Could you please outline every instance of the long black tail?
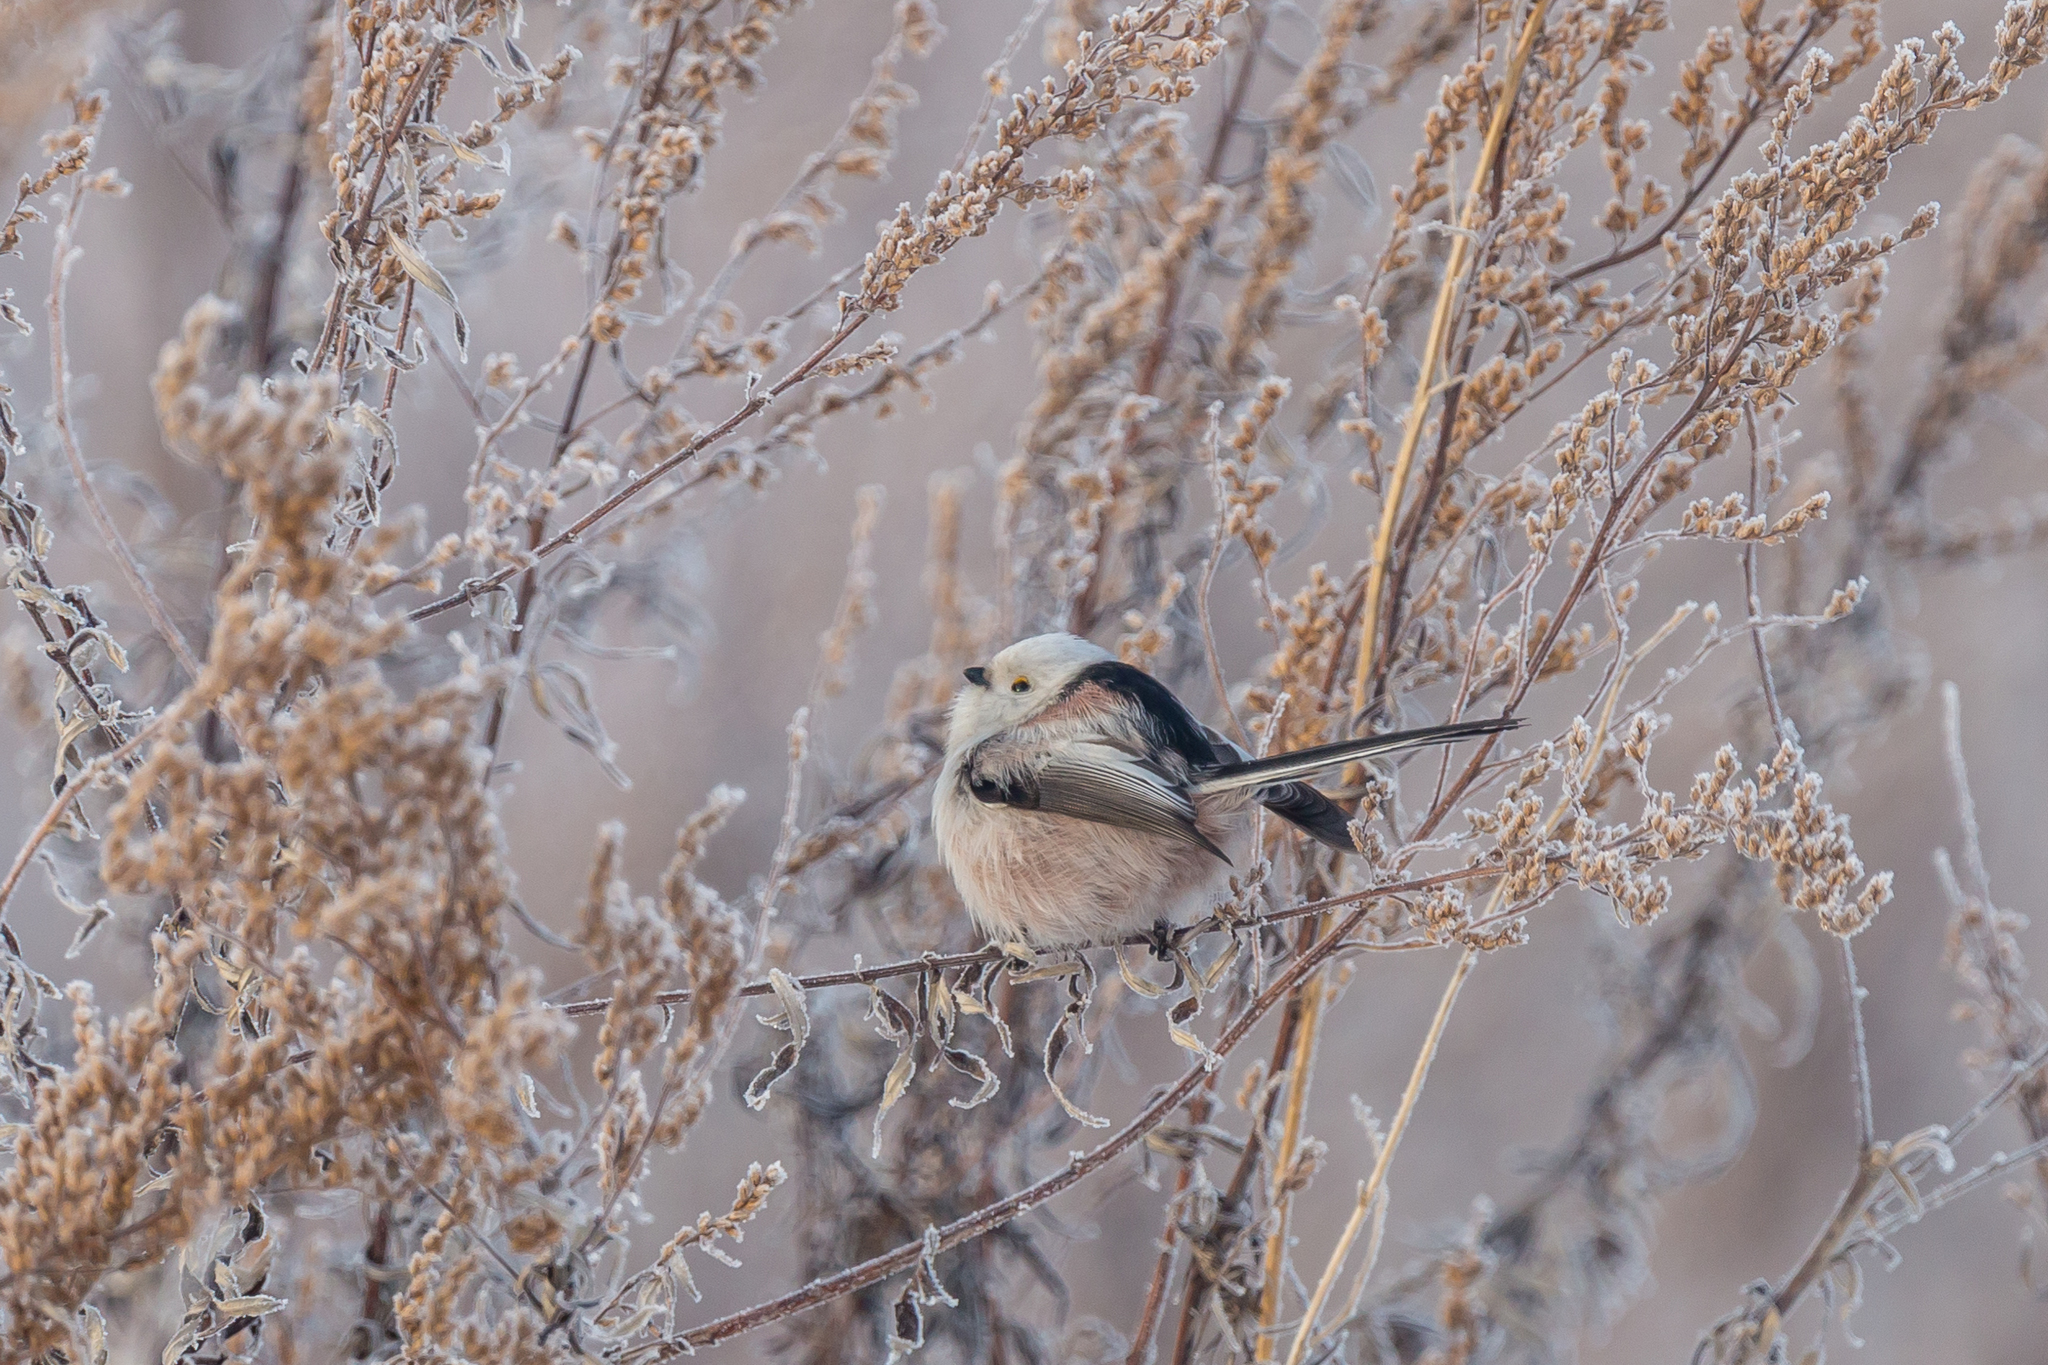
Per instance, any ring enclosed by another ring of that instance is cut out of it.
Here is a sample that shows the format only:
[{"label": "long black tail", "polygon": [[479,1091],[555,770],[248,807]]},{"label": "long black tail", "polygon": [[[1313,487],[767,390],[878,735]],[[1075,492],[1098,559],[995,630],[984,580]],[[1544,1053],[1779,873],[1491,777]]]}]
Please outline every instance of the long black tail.
[{"label": "long black tail", "polygon": [[1507,717],[1466,721],[1335,742],[1260,759],[1224,764],[1202,771],[1188,787],[1192,794],[1205,794],[1281,783],[1319,773],[1368,755],[1454,742],[1462,739],[1495,734],[1521,726],[1521,718]]}]

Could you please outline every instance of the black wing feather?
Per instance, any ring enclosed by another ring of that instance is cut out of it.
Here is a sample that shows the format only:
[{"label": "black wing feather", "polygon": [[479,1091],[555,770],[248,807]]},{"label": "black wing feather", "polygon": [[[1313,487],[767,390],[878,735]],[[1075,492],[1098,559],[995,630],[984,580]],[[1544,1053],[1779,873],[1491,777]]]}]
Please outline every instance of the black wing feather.
[{"label": "black wing feather", "polygon": [[1376,753],[1385,753],[1485,736],[1513,729],[1523,724],[1520,718],[1505,717],[1496,719],[1465,721],[1346,740],[1252,760],[1220,762],[1196,773],[1190,787],[1197,794],[1253,787],[1303,777]]},{"label": "black wing feather", "polygon": [[1119,661],[1105,661],[1083,668],[1061,692],[1062,699],[1091,682],[1130,699],[1155,748],[1173,751],[1181,755],[1192,769],[1212,767],[1223,761],[1201,725],[1167,686],[1143,670]]},{"label": "black wing feather", "polygon": [[1351,816],[1328,797],[1305,782],[1296,781],[1262,789],[1255,793],[1256,799],[1266,808],[1324,844],[1347,854],[1359,851],[1350,836]]}]

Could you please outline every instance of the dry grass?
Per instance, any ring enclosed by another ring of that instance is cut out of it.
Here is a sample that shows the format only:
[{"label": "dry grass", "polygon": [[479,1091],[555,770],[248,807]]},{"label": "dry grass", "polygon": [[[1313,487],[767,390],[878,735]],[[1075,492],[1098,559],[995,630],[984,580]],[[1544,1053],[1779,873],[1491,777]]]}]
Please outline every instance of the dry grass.
[{"label": "dry grass", "polygon": [[[2030,298],[2048,228],[2048,159],[2014,139],[1981,163],[1958,226],[1950,301],[1895,432],[1877,412],[1869,353],[1894,256],[1934,271],[1935,207],[1873,210],[1893,165],[1926,142],[1968,148],[1968,121],[2048,57],[2048,0],[2014,0],[1966,53],[1956,27],[1887,44],[1872,0],[1328,0],[1312,18],[1266,0],[1022,5],[958,154],[854,256],[832,259],[839,192],[888,172],[919,70],[944,36],[925,0],[904,0],[845,120],[698,276],[680,267],[682,206],[718,159],[751,156],[767,50],[815,14],[783,0],[635,0],[523,16],[511,0],[324,0],[281,18],[255,78],[186,63],[167,28],[112,28],[89,7],[29,6],[0,19],[0,47],[44,58],[0,73],[0,121],[24,148],[66,71],[131,83],[172,148],[209,99],[243,128],[223,205],[238,261],[163,345],[150,390],[165,449],[218,478],[218,532],[180,558],[125,527],[77,401],[69,309],[97,283],[77,243],[98,197],[127,192],[98,149],[121,103],[71,85],[0,233],[0,251],[48,250],[49,279],[8,278],[45,415],[0,406],[0,532],[19,613],[7,683],[55,786],[0,888],[0,916],[41,888],[78,915],[73,955],[109,922],[135,927],[151,988],[111,1001],[0,936],[0,1359],[597,1361],[649,1365],[750,1334],[791,1358],[1457,1361],[1569,1359],[1642,1288],[1661,1193],[1733,1158],[1746,1127],[1731,1108],[1718,1158],[1678,1172],[1658,1136],[1692,1079],[1745,1072],[1746,964],[1765,942],[1818,941],[1855,1040],[1847,1184],[1803,1256],[1702,1329],[1696,1361],[1778,1360],[1835,1340],[1896,1233],[2004,1179],[2040,1221],[2048,1189],[2048,1012],[2029,992],[2014,914],[1993,902],[1950,689],[1948,738],[1964,852],[1941,866],[1955,915],[1949,964],[1985,1034],[1970,1108],[1894,1135],[1876,1121],[1853,940],[1883,930],[1894,883],[1827,785],[1853,741],[1897,722],[1925,685],[1897,603],[1914,565],[1989,561],[2043,541],[2042,506],[1954,511],[1934,495],[1985,403],[2044,359]],[[502,822],[506,719],[525,707],[622,784],[639,760],[605,723],[605,672],[675,633],[675,554],[721,504],[805,496],[780,474],[847,426],[925,403],[971,338],[1006,346],[1019,425],[985,475],[930,483],[927,647],[904,659],[850,766],[814,754],[813,716],[846,693],[874,610],[885,486],[861,490],[840,594],[787,744],[778,846],[745,889],[715,887],[708,859],[744,794],[719,785],[671,836],[666,870],[636,892],[622,823],[553,812],[590,872],[573,915],[527,907]],[[974,942],[924,832],[940,719],[960,670],[1009,637],[1051,627],[1095,635],[1267,750],[1474,713],[1529,716],[1516,737],[1343,776],[1360,857],[1337,858],[1278,829],[1164,968],[1120,948],[1020,962]],[[1576,901],[1609,906],[1635,956],[1608,984],[1617,1041],[1581,1088],[1580,1119],[1518,1196],[1394,1267],[1383,1255],[1411,1120],[1458,1077],[1433,1063],[1457,1005]],[[1362,953],[1447,981],[1436,1012],[1386,1045],[1417,1050],[1406,1089],[1359,1133],[1315,1135],[1310,1083]],[[1121,1322],[1068,1322],[1044,1206],[1101,1171],[1137,1166],[1155,1194],[1156,1258]],[[536,365],[468,326],[461,293],[516,244],[545,240],[582,289]],[[940,273],[974,272],[972,240],[1019,224],[1033,243],[1031,279],[921,339],[880,331]],[[793,1283],[752,1275],[753,1307],[700,1313],[694,1277],[788,1202]],[[648,1221],[654,1186],[711,1161],[735,1197],[676,1228]],[[430,389],[474,416],[472,450],[409,449],[408,412]],[[770,1116],[758,1153],[687,1152],[707,1114],[741,1106]],[[1118,1088],[1099,1042],[1165,1035],[1179,1066]],[[1840,454],[1792,462],[1794,401],[1839,415]],[[1336,558],[1302,567],[1303,498],[1331,510]],[[1971,1155],[1964,1141],[2003,1108],[2026,1125],[2019,1150]],[[1259,666],[1233,678],[1218,626],[1268,632]],[[1334,1240],[1304,1235],[1307,1192],[1349,1211]],[[1716,570],[1742,583],[1734,609],[1680,599]],[[463,473],[459,510],[429,513],[435,465]],[[774,269],[776,308],[749,318],[735,292]],[[1713,738],[1697,764],[1661,743],[1675,722]],[[56,566],[110,565],[96,596]]]}]

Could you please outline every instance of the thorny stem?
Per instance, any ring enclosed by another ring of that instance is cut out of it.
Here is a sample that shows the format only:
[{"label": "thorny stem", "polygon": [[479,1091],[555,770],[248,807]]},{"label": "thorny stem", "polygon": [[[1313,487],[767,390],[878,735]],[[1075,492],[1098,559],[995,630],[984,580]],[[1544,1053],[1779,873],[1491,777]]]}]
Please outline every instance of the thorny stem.
[{"label": "thorny stem", "polygon": [[1451,244],[1397,457],[1383,494],[1381,518],[1373,549],[1359,635],[1359,660],[1353,688],[1353,715],[1360,715],[1368,704],[1376,663],[1384,588],[1405,487],[1436,388],[1436,377],[1449,332],[1454,302],[1463,283],[1471,252],[1471,237],[1478,227],[1479,206],[1519,94],[1522,76],[1547,11],[1549,0],[1534,0],[1504,78],[1501,97],[1494,109],[1483,149]]},{"label": "thorny stem", "polygon": [[1307,1306],[1285,1365],[1300,1365],[1318,1335],[1317,1321],[1356,1239],[1380,1197],[1391,1162],[1420,1095],[1455,1001],[1477,958],[1479,949],[1467,946],[1447,984],[1392,1121],[1367,1180],[1360,1187],[1354,1209],[1329,1258]]}]

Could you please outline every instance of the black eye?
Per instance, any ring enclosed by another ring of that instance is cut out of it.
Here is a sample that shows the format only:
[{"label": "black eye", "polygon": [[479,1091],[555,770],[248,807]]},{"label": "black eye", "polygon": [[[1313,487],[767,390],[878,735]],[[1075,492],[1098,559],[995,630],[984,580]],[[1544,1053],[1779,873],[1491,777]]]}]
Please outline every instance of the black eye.
[{"label": "black eye", "polygon": [[1023,693],[1031,690],[1031,684],[1028,678],[1018,677],[1011,683],[1011,692],[1016,693]]}]

